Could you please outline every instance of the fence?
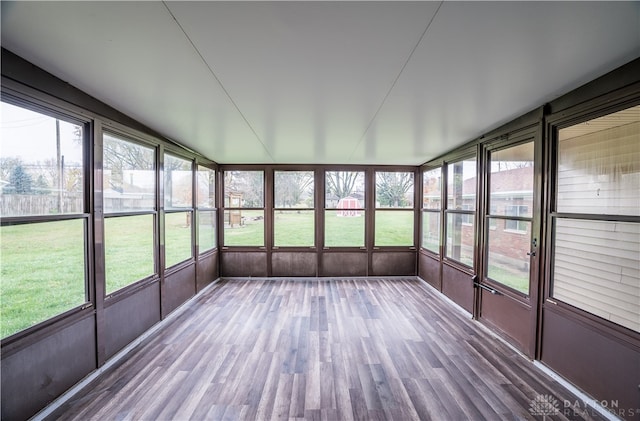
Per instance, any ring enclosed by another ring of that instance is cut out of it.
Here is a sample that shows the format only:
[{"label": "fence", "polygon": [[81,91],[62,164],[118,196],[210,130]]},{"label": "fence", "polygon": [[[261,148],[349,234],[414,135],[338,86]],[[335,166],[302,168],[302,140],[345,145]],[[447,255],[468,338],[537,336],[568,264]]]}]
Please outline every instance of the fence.
[{"label": "fence", "polygon": [[42,215],[64,213],[83,213],[83,196],[64,196],[62,199],[62,211],[60,208],[60,198],[56,195],[34,195],[12,194],[0,194],[0,216],[6,217],[11,216]]}]

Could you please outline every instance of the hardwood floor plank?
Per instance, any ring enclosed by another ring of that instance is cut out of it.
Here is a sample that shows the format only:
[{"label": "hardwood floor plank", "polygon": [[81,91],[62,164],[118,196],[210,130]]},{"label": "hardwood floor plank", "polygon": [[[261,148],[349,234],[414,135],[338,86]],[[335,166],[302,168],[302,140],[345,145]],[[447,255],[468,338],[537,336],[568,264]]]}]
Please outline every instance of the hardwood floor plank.
[{"label": "hardwood floor plank", "polygon": [[[190,303],[185,311],[133,350],[126,360],[111,368],[51,415],[50,419],[81,420],[171,419],[182,420],[314,420],[531,420],[530,404],[538,395],[550,395],[560,402],[577,400],[571,394],[506,345],[484,331],[480,326],[415,279],[315,279],[311,280],[245,279],[222,280]],[[596,415],[582,411],[583,415],[567,417],[559,413],[554,419],[602,419]]]},{"label": "hardwood floor plank", "polygon": [[294,375],[285,373],[282,373],[279,378],[271,418],[273,420],[288,420],[291,406],[291,400],[294,384]]}]

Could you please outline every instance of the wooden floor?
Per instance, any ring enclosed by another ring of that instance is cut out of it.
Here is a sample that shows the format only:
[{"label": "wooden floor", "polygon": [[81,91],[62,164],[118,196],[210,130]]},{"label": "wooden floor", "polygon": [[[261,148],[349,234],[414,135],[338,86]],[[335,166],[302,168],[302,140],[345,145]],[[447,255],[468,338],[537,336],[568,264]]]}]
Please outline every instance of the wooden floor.
[{"label": "wooden floor", "polygon": [[518,354],[490,335],[417,279],[308,280],[223,280],[190,304],[186,311],[133,351],[124,362],[104,374],[54,413],[50,418],[85,420],[113,420],[290,419],[499,420],[543,419],[530,413],[534,399],[556,400],[561,413],[545,419],[601,419],[583,410],[565,417],[564,400],[575,402],[576,398]]}]

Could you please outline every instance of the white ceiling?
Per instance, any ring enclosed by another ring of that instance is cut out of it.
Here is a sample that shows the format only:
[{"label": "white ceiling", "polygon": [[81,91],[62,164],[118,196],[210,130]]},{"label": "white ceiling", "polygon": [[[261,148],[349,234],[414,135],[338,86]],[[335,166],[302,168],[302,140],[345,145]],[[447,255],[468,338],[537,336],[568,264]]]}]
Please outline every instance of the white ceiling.
[{"label": "white ceiling", "polygon": [[95,2],[11,2],[2,0],[2,46],[174,140],[220,163],[421,164],[640,56],[640,2],[220,2],[208,1],[186,2]]}]

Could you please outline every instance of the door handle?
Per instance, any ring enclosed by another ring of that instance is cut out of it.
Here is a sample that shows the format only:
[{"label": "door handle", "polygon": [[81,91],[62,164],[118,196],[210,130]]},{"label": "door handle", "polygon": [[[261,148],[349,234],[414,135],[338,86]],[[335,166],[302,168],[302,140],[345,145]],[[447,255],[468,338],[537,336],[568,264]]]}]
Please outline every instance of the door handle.
[{"label": "door handle", "polygon": [[[474,281],[473,285],[476,287],[483,289],[489,292],[494,295],[501,295],[503,294],[499,291],[495,289],[481,283]],[[476,278],[477,280],[477,277],[473,277]]]},{"label": "door handle", "polygon": [[536,256],[536,252],[534,251],[530,252],[527,252],[527,256],[535,257]]}]

